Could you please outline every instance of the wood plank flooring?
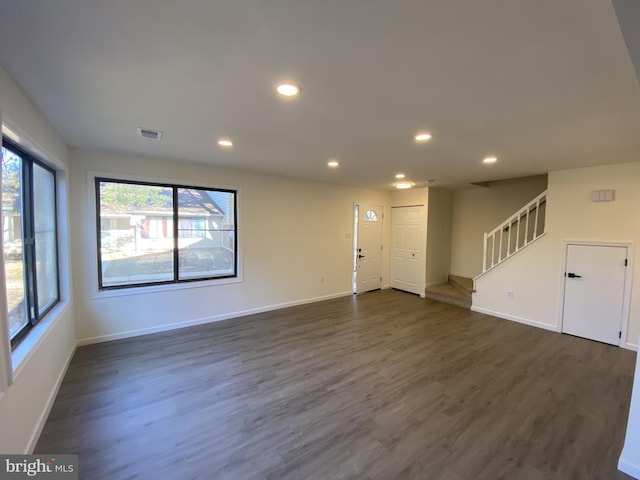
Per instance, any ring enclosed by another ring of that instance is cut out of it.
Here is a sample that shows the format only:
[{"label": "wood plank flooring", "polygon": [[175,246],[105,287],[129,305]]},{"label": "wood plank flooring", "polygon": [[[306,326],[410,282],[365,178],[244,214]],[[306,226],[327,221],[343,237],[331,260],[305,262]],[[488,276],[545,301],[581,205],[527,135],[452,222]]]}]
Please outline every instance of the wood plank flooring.
[{"label": "wood plank flooring", "polygon": [[80,454],[80,478],[85,480],[294,479],[388,479],[469,480],[626,479],[615,467],[623,444],[636,353],[602,344],[521,325],[390,289],[180,330],[79,348],[72,362],[35,452]]}]

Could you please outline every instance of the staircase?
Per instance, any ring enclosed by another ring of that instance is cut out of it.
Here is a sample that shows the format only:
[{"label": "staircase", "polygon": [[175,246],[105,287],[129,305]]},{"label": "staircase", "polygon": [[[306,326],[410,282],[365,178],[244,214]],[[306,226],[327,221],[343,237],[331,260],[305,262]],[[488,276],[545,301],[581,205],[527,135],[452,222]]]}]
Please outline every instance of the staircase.
[{"label": "staircase", "polygon": [[512,215],[490,232],[484,234],[484,244],[483,269],[482,274],[495,267],[545,234],[546,199],[547,193],[546,190]]},{"label": "staircase", "polygon": [[484,234],[483,272],[474,279],[452,275],[448,275],[448,282],[426,287],[425,298],[458,306],[463,308],[470,309],[472,304],[472,295],[474,291],[474,281],[488,271],[494,268],[522,249],[529,245],[545,234],[546,200],[547,192],[546,190],[512,215],[490,232]]},{"label": "staircase", "polygon": [[448,282],[428,287],[425,292],[426,298],[437,301],[454,305],[466,309],[470,309],[472,301],[473,281],[471,278],[449,275]]}]

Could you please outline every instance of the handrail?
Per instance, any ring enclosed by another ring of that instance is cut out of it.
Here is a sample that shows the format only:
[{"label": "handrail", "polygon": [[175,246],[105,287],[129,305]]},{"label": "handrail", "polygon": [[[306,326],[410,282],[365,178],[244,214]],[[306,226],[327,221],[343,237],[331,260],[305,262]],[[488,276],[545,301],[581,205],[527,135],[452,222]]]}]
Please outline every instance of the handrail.
[{"label": "handrail", "polygon": [[[484,234],[483,257],[483,273],[502,262],[521,249],[544,234],[545,230],[544,222],[540,233],[538,230],[540,206],[546,202],[547,190],[540,194],[512,215],[491,231]],[[514,225],[516,229],[514,249],[512,247],[512,233]],[[508,232],[506,242],[506,253],[503,243],[504,232]],[[499,243],[496,260],[496,235],[499,235]],[[535,215],[532,221],[533,230],[530,233],[530,226],[529,217]],[[524,222],[523,236],[521,240],[521,232],[520,223]],[[489,253],[489,242],[491,242],[491,248]]]}]

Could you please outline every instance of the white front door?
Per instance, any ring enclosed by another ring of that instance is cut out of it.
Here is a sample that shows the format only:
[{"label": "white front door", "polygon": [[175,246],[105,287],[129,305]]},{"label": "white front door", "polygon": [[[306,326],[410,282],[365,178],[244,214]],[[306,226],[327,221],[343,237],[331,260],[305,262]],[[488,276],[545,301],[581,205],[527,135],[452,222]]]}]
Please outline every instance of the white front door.
[{"label": "white front door", "polygon": [[391,276],[390,287],[418,294],[424,296],[424,285],[426,240],[424,212],[424,206],[413,206],[409,207],[392,207],[391,245]]},{"label": "white front door", "polygon": [[620,246],[578,245],[568,244],[566,255],[565,282],[563,320],[562,332],[614,345],[619,345],[622,327],[626,273],[627,247]]},{"label": "white front door", "polygon": [[383,207],[363,204],[355,205],[357,219],[356,228],[357,242],[355,256],[355,292],[360,293],[380,289],[382,284],[381,273]]}]

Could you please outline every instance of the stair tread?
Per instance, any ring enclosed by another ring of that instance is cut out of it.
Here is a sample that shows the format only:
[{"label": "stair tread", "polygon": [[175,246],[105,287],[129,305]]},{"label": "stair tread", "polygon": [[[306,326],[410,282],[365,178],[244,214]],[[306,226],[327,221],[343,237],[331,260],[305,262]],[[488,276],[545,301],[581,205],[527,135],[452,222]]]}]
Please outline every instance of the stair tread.
[{"label": "stair tread", "polygon": [[470,295],[473,291],[473,279],[471,278],[454,275],[449,275],[449,281],[453,286],[458,288],[462,290]]},{"label": "stair tread", "polygon": [[432,293],[451,297],[463,300],[471,301],[471,293],[466,293],[455,287],[447,283],[431,286],[426,289],[427,294]]}]

